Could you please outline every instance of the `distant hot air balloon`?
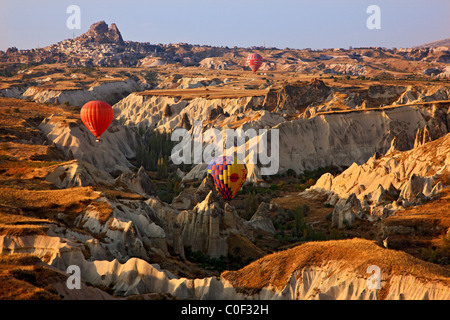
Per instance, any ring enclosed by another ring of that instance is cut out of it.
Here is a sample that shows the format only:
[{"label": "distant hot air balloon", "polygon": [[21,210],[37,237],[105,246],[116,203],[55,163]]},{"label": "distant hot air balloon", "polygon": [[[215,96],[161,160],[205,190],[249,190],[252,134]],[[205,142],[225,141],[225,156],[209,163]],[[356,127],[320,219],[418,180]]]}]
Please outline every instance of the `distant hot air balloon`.
[{"label": "distant hot air balloon", "polygon": [[247,176],[247,169],[245,163],[239,162],[236,158],[229,156],[222,156],[217,158],[210,163],[211,167],[206,170],[212,175],[217,189],[225,200],[230,200],[234,198],[241,187],[245,181]]},{"label": "distant hot air balloon", "polygon": [[81,119],[85,125],[96,138],[96,142],[100,140],[100,136],[104,133],[111,123],[114,117],[114,112],[111,106],[107,103],[103,101],[97,100],[88,102],[83,106],[80,113]]},{"label": "distant hot air balloon", "polygon": [[252,70],[255,73],[263,63],[263,59],[261,55],[254,53],[253,54],[249,54],[247,58],[247,64]]}]

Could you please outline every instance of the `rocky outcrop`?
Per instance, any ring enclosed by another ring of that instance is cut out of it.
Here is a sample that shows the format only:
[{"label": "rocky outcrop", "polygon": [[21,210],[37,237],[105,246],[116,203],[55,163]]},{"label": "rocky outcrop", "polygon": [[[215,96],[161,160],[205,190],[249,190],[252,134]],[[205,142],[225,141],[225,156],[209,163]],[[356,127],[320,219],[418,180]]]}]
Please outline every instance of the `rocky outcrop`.
[{"label": "rocky outcrop", "polygon": [[[216,112],[220,108],[224,113],[229,115],[238,114],[257,106],[263,102],[264,96],[248,96],[237,98],[225,98],[211,99],[203,97],[188,99],[180,99],[170,96],[156,96],[148,95],[145,93],[133,93],[120,101],[113,106],[115,113],[117,119],[126,125],[141,126],[146,128],[169,132],[183,124],[189,123],[188,127],[182,126],[189,130],[194,124],[194,120],[206,123],[212,112]],[[166,111],[168,105],[170,108],[170,116]]]},{"label": "rocky outcrop", "polygon": [[269,91],[264,105],[271,110],[276,111],[287,110],[291,109],[296,110],[301,110],[312,105],[317,105],[324,102],[332,91],[332,89],[326,85],[322,80],[315,79],[308,84],[304,85],[286,85],[280,90],[275,90]]},{"label": "rocky outcrop", "polygon": [[135,153],[137,140],[137,135],[132,129],[124,127],[114,121],[102,136],[102,141],[95,143],[95,138],[81,122],[82,121],[73,119],[69,121],[57,115],[54,115],[46,119],[39,125],[39,129],[43,132],[50,142],[54,144],[68,159],[74,159],[87,162],[94,166],[111,174],[116,177],[123,172],[130,172],[131,164],[128,160],[135,157]]},{"label": "rocky outcrop", "polygon": [[129,188],[135,192],[145,197],[153,196],[157,194],[157,191],[153,183],[142,165],[136,173],[122,173],[116,180],[125,184]]},{"label": "rocky outcrop", "polygon": [[283,171],[291,168],[299,172],[306,170],[311,170],[332,165],[337,166],[349,166],[353,163],[361,164],[365,162],[376,152],[385,153],[391,146],[392,139],[397,138],[397,150],[407,150],[413,147],[417,129],[425,127],[427,123],[424,116],[419,109],[411,107],[400,107],[386,110],[354,111],[347,113],[335,113],[319,114],[308,119],[300,119],[282,123],[274,127],[280,131],[280,170]]},{"label": "rocky outcrop", "polygon": [[271,218],[270,211],[270,204],[265,202],[261,202],[257,210],[253,215],[249,221],[244,223],[250,226],[256,231],[274,235],[276,231]]},{"label": "rocky outcrop", "polygon": [[108,173],[95,167],[89,163],[84,161],[74,160],[60,165],[45,177],[45,180],[54,184],[59,188],[81,187],[91,185],[96,185],[100,183],[111,184],[115,181]]},{"label": "rocky outcrop", "polygon": [[205,68],[217,70],[226,70],[230,68],[231,67],[236,65],[236,63],[231,60],[214,57],[209,57],[204,59],[199,62],[199,66]]},{"label": "rocky outcrop", "polygon": [[86,103],[93,100],[102,100],[107,102],[112,105],[127,96],[132,92],[141,91],[140,86],[132,79],[127,79],[123,81],[115,81],[96,83],[92,84],[89,88],[69,89],[58,89],[58,87],[52,88],[43,88],[32,86],[25,91],[22,96],[24,98],[32,99],[33,101],[41,103],[50,103],[67,104],[81,107]]},{"label": "rocky outcrop", "polygon": [[203,201],[211,191],[216,192],[216,188],[212,176],[208,175],[206,178],[202,178],[207,174],[198,177],[198,180],[203,179],[200,185],[196,191],[192,192],[188,190],[183,190],[178,196],[173,199],[171,206],[179,210],[185,210],[192,209],[197,204]]},{"label": "rocky outcrop", "polygon": [[101,21],[91,25],[88,31],[82,35],[76,38],[77,41],[83,42],[108,43],[112,43],[120,45],[123,45],[124,43],[123,39],[115,23],[112,23],[109,28],[105,21]]},{"label": "rocky outcrop", "polygon": [[85,213],[76,219],[76,226],[86,230],[91,234],[102,238],[101,246],[107,250],[109,256],[117,259],[122,262],[126,261],[131,257],[139,257],[147,261],[151,255],[156,255],[164,257],[169,255],[166,240],[166,235],[157,218],[152,208],[142,201],[127,200],[115,201],[102,197],[97,200],[98,205],[89,205],[86,209]]},{"label": "rocky outcrop", "polygon": [[10,85],[12,86],[8,86],[1,88],[0,89],[0,97],[17,98],[21,98],[23,93],[25,92],[27,88],[23,85]]},{"label": "rocky outcrop", "polygon": [[334,63],[329,65],[329,68],[324,70],[324,73],[331,73],[358,76],[362,76],[367,75],[368,71],[369,68],[363,65],[359,64],[354,65],[352,64],[334,64]]},{"label": "rocky outcrop", "polygon": [[[397,210],[402,207],[420,203],[425,200],[434,198],[445,187],[442,181],[447,181],[450,171],[450,133],[438,139],[427,143],[408,151],[393,151],[382,157],[375,155],[362,165],[358,165],[355,163],[343,172],[335,177],[328,173],[321,176],[315,185],[309,189],[329,193],[328,203],[336,206],[332,215],[336,217],[336,225],[341,225],[338,221],[343,221],[345,213],[349,211],[344,209],[346,204],[343,199],[351,198],[356,211],[360,211],[360,206],[369,214],[369,218],[375,219],[379,217],[383,217]],[[348,214],[349,219],[345,218],[347,221],[352,220]],[[305,193],[310,192],[306,189]],[[357,199],[360,205],[356,203]]]},{"label": "rocky outcrop", "polygon": [[[180,226],[180,230],[184,246],[190,248],[191,252],[199,251],[212,257],[217,258],[228,255],[228,249],[227,238],[233,233],[251,237],[252,233],[250,229],[244,225],[244,220],[240,218],[233,206],[223,200],[216,189],[214,183],[212,176],[208,175],[202,182],[198,189],[188,197],[184,194],[182,198],[187,198],[185,207],[188,209],[194,205],[193,210],[185,210],[179,213],[176,217],[176,223]],[[175,207],[180,204],[180,200],[176,198],[174,202]]]},{"label": "rocky outcrop", "polygon": [[430,133],[428,126],[426,126],[422,129],[418,129],[414,143],[414,148],[418,147],[424,144],[425,143],[432,141]]},{"label": "rocky outcrop", "polygon": [[360,202],[356,197],[357,196],[353,193],[346,199],[340,199],[336,204],[332,213],[332,226],[340,228],[343,228],[347,226],[351,226],[354,222],[356,218],[362,219],[364,215],[364,212]]},{"label": "rocky outcrop", "polygon": [[182,212],[177,216],[177,221],[181,227],[181,232],[183,240],[184,246],[190,248],[192,252],[199,251],[212,257],[217,258],[228,255],[228,250],[227,239],[231,232],[244,232],[245,228],[242,220],[238,215],[235,209],[227,203],[225,203],[218,197],[217,192],[211,190],[202,202],[197,204],[191,212],[187,211]]},{"label": "rocky outcrop", "polygon": [[412,174],[402,188],[400,194],[400,198],[407,201],[411,203],[417,202],[425,199],[427,197],[424,195],[431,195],[432,187],[433,183],[433,179],[428,177],[422,177],[415,174]]},{"label": "rocky outcrop", "polygon": [[182,179],[182,183],[184,181],[201,180],[205,178],[207,174],[206,170],[208,165],[209,164],[198,164],[192,168]]}]

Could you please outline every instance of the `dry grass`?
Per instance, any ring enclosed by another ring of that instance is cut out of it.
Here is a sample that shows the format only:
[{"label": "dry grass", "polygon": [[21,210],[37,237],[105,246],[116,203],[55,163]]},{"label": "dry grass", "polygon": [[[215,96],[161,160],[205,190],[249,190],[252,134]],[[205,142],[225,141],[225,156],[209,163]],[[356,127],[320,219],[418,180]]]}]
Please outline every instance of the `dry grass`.
[{"label": "dry grass", "polygon": [[65,113],[65,110],[59,106],[54,106],[37,103],[24,100],[20,99],[8,98],[1,97],[0,100],[0,124],[1,126],[9,124],[16,125],[18,124],[18,121],[27,121],[30,119],[48,117],[53,114],[57,113],[61,114]]},{"label": "dry grass", "polygon": [[407,106],[414,107],[419,107],[417,106],[426,107],[431,107],[435,104],[440,107],[444,108],[448,107],[450,103],[447,99],[442,101],[423,102],[403,104],[391,105],[383,107],[378,107],[359,109],[352,109],[338,110],[319,112],[316,113],[315,116],[330,114],[351,113],[363,113],[371,111],[384,110],[391,110]]},{"label": "dry grass", "polygon": [[[258,113],[258,114],[251,118],[249,117],[243,117],[242,119],[232,122],[228,122],[227,124],[229,129],[237,129],[241,126],[248,122],[256,120],[262,116]],[[220,126],[221,126],[221,124],[217,124]]]},{"label": "dry grass", "polygon": [[62,275],[40,265],[40,260],[34,256],[26,254],[16,254],[14,255],[0,255],[0,300],[50,300],[61,299],[56,291],[52,288],[51,283],[58,281],[65,281]]},{"label": "dry grass", "polygon": [[27,144],[19,143],[13,141],[5,142],[0,143],[0,156],[8,156],[14,158],[19,161],[28,160],[38,160],[35,158],[47,154],[53,150],[52,146],[45,145]]},{"label": "dry grass", "polygon": [[448,245],[443,239],[447,231],[450,230],[450,189],[446,187],[435,200],[413,207],[409,207],[404,210],[399,211],[394,215],[388,217],[382,221],[382,226],[388,231],[389,243],[390,247],[395,249],[404,251],[414,256],[427,259],[431,257],[423,256],[423,250],[428,250],[432,249],[444,256],[448,256],[450,253]]},{"label": "dry grass", "polygon": [[268,90],[254,90],[232,89],[216,89],[202,88],[200,89],[178,89],[156,90],[151,90],[138,93],[139,95],[150,96],[174,96],[179,97],[183,100],[188,100],[196,98],[217,99],[237,98],[246,97],[261,96],[265,96]]},{"label": "dry grass", "polygon": [[[64,222],[69,227],[73,227],[74,221],[77,216],[85,210],[88,205],[94,203],[101,195],[94,191],[92,187],[78,187],[60,190],[20,190],[12,188],[2,188],[0,196],[0,216],[5,214],[24,215],[54,221]],[[36,226],[30,226],[28,222],[22,225],[18,224],[15,226],[11,224],[0,225],[1,232],[7,234],[18,234],[41,233],[45,231],[46,225]],[[103,208],[101,203],[95,204],[105,219],[110,213],[110,208]]]},{"label": "dry grass", "polygon": [[411,275],[425,281],[441,281],[450,285],[450,270],[444,268],[434,264],[422,261],[403,252],[381,248],[372,241],[355,238],[348,240],[342,240],[318,242],[309,242],[287,250],[268,255],[237,271],[226,271],[221,275],[242,292],[253,294],[270,285],[279,290],[285,287],[292,273],[308,266],[321,266],[332,261],[340,262],[342,269],[347,268],[353,269],[359,274],[363,276],[369,265],[377,265],[389,278],[393,275]]},{"label": "dry grass", "polygon": [[320,229],[321,227],[325,227],[329,225],[329,223],[326,219],[327,215],[333,212],[333,207],[324,207],[324,203],[327,199],[327,196],[323,194],[317,193],[317,197],[313,198],[314,199],[304,197],[300,195],[296,192],[288,196],[277,198],[272,199],[271,203],[272,202],[277,204],[279,208],[286,210],[290,210],[295,211],[299,207],[305,206],[305,205],[309,207],[307,218],[308,222],[315,223],[314,226],[315,229]]},{"label": "dry grass", "polygon": [[103,224],[107,222],[108,220],[112,215],[113,211],[111,207],[105,202],[101,201],[94,201],[91,203],[91,207],[92,205],[98,213],[98,219],[101,224]]},{"label": "dry grass", "polygon": [[95,186],[95,190],[100,192],[105,196],[109,198],[117,199],[132,200],[145,200],[145,198],[129,189],[128,186],[123,183],[118,182],[117,181],[115,185],[121,188],[121,190],[115,190],[110,188],[112,187],[102,183],[101,183]]},{"label": "dry grass", "polygon": [[75,187],[73,188],[58,190],[18,190],[11,188],[4,188],[0,197],[2,203],[8,205],[16,206],[28,210],[35,210],[45,208],[51,209],[56,208],[71,208],[74,204],[94,200],[100,197],[100,195],[94,191],[92,187]]},{"label": "dry grass", "polygon": [[405,210],[397,211],[395,215],[388,217],[383,220],[383,224],[387,226],[397,225],[414,226],[432,225],[434,226],[439,225],[443,226],[443,229],[450,228],[450,188],[445,188],[436,199],[418,206],[405,208]]},{"label": "dry grass", "polygon": [[[37,235],[45,235],[49,225],[53,223],[50,219],[42,219],[18,214],[8,213],[6,206],[0,206],[0,235],[14,236]],[[10,207],[8,211],[12,211]]]}]

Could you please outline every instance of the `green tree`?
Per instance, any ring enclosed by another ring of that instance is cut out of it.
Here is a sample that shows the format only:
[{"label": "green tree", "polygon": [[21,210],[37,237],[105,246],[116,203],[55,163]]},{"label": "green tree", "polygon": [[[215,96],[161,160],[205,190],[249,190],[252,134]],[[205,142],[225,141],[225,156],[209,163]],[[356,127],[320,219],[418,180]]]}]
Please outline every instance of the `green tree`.
[{"label": "green tree", "polygon": [[251,218],[258,208],[258,198],[255,192],[256,191],[250,191],[247,197],[245,204],[245,217],[243,217],[247,220],[251,219]]},{"label": "green tree", "polygon": [[305,214],[304,216],[304,211],[302,207],[298,206],[295,211],[294,215],[295,225],[295,230],[297,234],[300,234],[300,230],[301,232],[303,229],[303,233],[305,233],[306,225],[306,224],[304,220]]},{"label": "green tree", "polygon": [[157,161],[157,174],[158,178],[162,179],[167,178],[168,174],[167,161],[165,157],[161,156],[160,156]]},{"label": "green tree", "polygon": [[[169,135],[165,133],[153,132],[150,136],[146,136],[142,130],[140,133],[142,137],[142,143],[137,147],[136,154],[136,160],[137,166],[144,166],[145,169],[149,171],[158,171],[158,166],[161,166],[160,170],[164,171],[164,165],[167,172],[168,161],[168,157],[170,156],[173,145],[173,143],[170,139]],[[163,163],[158,164],[161,157],[163,157]]]}]

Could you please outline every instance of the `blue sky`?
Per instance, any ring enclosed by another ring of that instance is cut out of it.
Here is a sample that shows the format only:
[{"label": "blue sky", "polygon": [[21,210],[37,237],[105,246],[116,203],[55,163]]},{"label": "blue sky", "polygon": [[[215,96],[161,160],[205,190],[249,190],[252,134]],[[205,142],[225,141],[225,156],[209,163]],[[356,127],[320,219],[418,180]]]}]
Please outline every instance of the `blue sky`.
[{"label": "blue sky", "polygon": [[[72,37],[73,31],[66,28],[66,21],[69,16],[66,12],[68,5],[78,5],[81,10],[81,30],[75,30],[75,37],[87,31],[92,23],[103,20],[108,24],[116,23],[125,41],[129,40],[155,43],[186,43],[245,47],[263,45],[281,48],[310,48],[317,49],[354,46],[408,47],[450,37],[450,0],[296,0],[260,1],[252,0],[180,0],[142,1],[130,0],[124,1],[106,0],[0,0],[0,51],[12,46],[22,49],[41,47]],[[369,30],[366,26],[366,21],[370,15],[366,13],[367,6],[377,4],[381,10],[381,30]]]}]

